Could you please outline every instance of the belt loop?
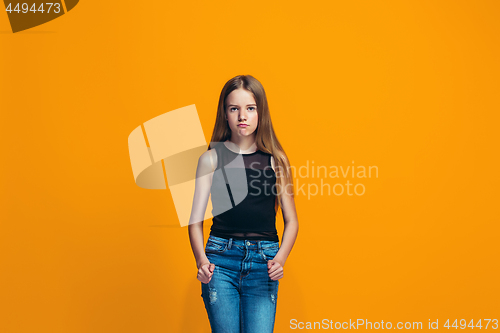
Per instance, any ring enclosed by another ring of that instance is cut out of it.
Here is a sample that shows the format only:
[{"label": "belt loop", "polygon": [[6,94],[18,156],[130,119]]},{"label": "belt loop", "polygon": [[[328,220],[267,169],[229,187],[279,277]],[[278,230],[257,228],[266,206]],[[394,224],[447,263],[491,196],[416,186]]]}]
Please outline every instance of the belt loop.
[{"label": "belt loop", "polygon": [[261,251],[261,241],[259,240],[257,241],[258,247],[258,253],[262,252]]},{"label": "belt loop", "polygon": [[231,249],[232,243],[233,238],[231,238],[229,239],[228,250],[230,250]]}]

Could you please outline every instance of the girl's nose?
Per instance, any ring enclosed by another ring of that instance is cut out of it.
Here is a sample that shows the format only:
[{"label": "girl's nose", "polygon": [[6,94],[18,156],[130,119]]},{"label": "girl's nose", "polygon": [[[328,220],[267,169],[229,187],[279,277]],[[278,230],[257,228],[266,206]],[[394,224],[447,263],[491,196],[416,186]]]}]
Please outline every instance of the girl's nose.
[{"label": "girl's nose", "polygon": [[240,111],[239,115],[239,119],[240,121],[244,119],[245,121],[247,118],[247,116],[246,111]]}]

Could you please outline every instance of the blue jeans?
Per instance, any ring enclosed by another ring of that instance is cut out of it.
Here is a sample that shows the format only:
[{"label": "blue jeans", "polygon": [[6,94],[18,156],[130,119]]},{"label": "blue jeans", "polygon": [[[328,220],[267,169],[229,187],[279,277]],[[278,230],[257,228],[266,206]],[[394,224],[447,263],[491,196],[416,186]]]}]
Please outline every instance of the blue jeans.
[{"label": "blue jeans", "polygon": [[278,241],[237,240],[232,238],[228,239],[217,237],[210,235],[205,248],[205,252],[209,261],[215,265],[212,277],[208,284],[201,283],[202,287],[202,296],[213,333],[225,332],[232,333],[272,333],[274,328],[279,280],[273,281],[268,274],[267,261],[273,259],[280,247]]}]

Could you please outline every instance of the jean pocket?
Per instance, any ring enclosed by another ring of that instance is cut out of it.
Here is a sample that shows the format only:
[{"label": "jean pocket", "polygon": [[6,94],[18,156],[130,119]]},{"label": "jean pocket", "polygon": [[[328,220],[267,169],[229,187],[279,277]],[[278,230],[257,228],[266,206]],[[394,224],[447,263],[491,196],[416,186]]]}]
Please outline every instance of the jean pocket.
[{"label": "jean pocket", "polygon": [[273,246],[271,247],[265,247],[261,248],[261,253],[264,260],[273,260],[279,250],[279,246]]},{"label": "jean pocket", "polygon": [[205,249],[205,252],[208,253],[221,253],[226,251],[227,249],[228,244],[223,242],[216,241],[209,239],[207,242]]}]

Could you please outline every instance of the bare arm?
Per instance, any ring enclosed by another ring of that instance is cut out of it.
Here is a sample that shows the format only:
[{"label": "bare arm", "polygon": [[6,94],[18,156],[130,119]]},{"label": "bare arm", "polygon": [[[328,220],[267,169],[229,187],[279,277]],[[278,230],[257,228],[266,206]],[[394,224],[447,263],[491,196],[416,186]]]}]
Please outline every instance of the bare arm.
[{"label": "bare arm", "polygon": [[204,244],[203,225],[204,217],[209,197],[213,174],[213,167],[216,162],[216,156],[213,149],[207,151],[200,156],[197,168],[195,184],[195,191],[193,199],[193,204],[188,227],[189,236],[192,250],[195,257],[197,268],[199,269],[204,265],[209,263],[204,250]]},{"label": "bare arm", "polygon": [[281,202],[283,215],[284,225],[284,230],[282,238],[282,242],[279,250],[274,259],[274,260],[279,262],[283,267],[292,249],[294,244],[297,237],[299,227],[298,222],[294,199],[293,195],[290,193],[285,193],[286,191],[284,191]]},{"label": "bare arm", "polygon": [[291,189],[282,189],[282,195],[281,204],[283,216],[284,224],[284,230],[282,238],[282,242],[279,250],[274,259],[274,261],[279,262],[283,267],[292,249],[294,244],[297,237],[299,227],[293,193],[292,193]]}]

